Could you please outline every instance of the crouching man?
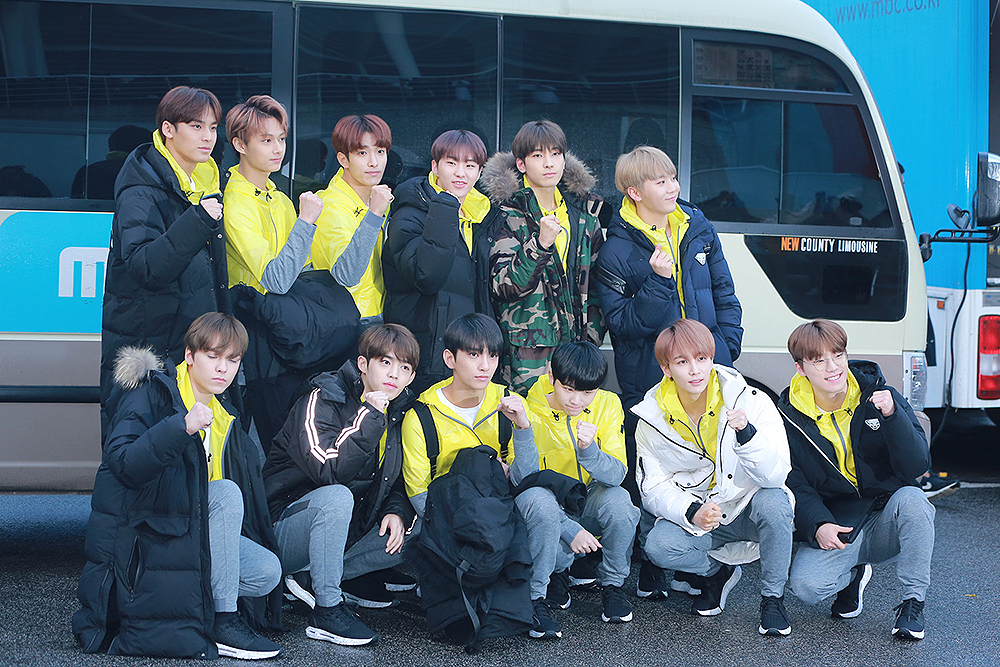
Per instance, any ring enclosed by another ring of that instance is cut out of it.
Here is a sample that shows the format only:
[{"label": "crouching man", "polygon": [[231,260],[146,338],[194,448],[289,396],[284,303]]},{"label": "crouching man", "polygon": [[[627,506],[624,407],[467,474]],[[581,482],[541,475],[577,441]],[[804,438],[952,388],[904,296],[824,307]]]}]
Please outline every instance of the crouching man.
[{"label": "crouching man", "polygon": [[728,595],[742,575],[738,563],[761,559],[761,592],[760,635],[787,636],[792,630],[782,600],[791,557],[793,512],[790,492],[783,485],[790,468],[788,446],[780,416],[765,393],[749,386],[740,374],[727,366],[713,365],[715,340],[708,327],[694,320],[682,319],[659,333],[654,352],[664,374],[662,382],[648,391],[642,401],[632,409],[639,419],[636,433],[638,482],[646,526],[656,519],[644,540],[644,552],[655,566],[701,575],[701,594],[693,601],[692,614],[711,617],[723,612]]},{"label": "crouching man", "polygon": [[[172,657],[261,659],[278,656],[281,647],[256,633],[237,612],[237,597],[256,598],[273,592],[282,574],[275,540],[268,515],[261,471],[262,449],[241,430],[235,410],[217,399],[235,379],[248,337],[239,320],[213,311],[196,318],[184,335],[185,359],[175,368],[166,368],[150,349],[122,348],[114,367],[115,387],[109,400],[113,417],[95,482],[85,548],[87,560],[77,592],[83,607],[73,616],[73,632],[88,654],[107,646],[108,653]],[[272,598],[268,620],[260,613],[262,605],[250,605],[249,621],[256,626],[279,627],[280,599]]]}]

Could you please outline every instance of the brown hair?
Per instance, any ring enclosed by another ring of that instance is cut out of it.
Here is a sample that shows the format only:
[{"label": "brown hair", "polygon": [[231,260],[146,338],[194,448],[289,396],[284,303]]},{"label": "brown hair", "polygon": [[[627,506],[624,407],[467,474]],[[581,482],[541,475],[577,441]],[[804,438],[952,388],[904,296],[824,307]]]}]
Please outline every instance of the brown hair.
[{"label": "brown hair", "polygon": [[157,132],[161,129],[164,121],[169,122],[174,125],[200,119],[198,118],[207,108],[212,112],[215,122],[221,121],[222,113],[221,104],[213,93],[205,89],[182,86],[177,86],[166,93],[159,103],[156,114],[156,122]]},{"label": "brown hair", "polygon": [[219,353],[233,351],[240,357],[245,353],[248,345],[248,334],[243,324],[234,317],[218,312],[208,312],[195,319],[189,327],[184,338],[185,347],[193,353],[200,352],[215,352]]},{"label": "brown hair", "polygon": [[512,155],[517,159],[523,160],[536,149],[555,149],[563,153],[567,151],[567,140],[564,132],[559,125],[549,120],[544,119],[525,123],[517,132],[512,143]]},{"label": "brown hair", "polygon": [[409,364],[414,371],[419,363],[420,348],[415,338],[407,328],[401,325],[392,323],[387,323],[377,326],[373,326],[364,331],[359,340],[358,345],[359,354],[366,359],[380,359],[391,354],[401,361]]},{"label": "brown hair", "polygon": [[487,150],[481,138],[473,132],[466,130],[450,130],[443,133],[435,139],[431,147],[432,160],[439,162],[444,158],[449,156],[458,160],[469,159],[481,166],[485,163],[487,156]]},{"label": "brown hair", "polygon": [[331,140],[335,156],[340,153],[347,155],[361,148],[364,134],[371,133],[374,137],[376,146],[389,150],[392,144],[391,130],[386,122],[378,116],[370,114],[344,116],[338,121],[332,133]]},{"label": "brown hair", "polygon": [[677,172],[674,164],[667,154],[658,148],[647,146],[639,146],[628,153],[620,155],[616,162],[615,175],[615,186],[622,193],[628,197],[628,187],[639,189],[646,181],[664,176],[669,177],[675,176]]},{"label": "brown hair", "polygon": [[692,357],[697,354],[702,354],[710,358],[714,358],[716,345],[714,337],[708,327],[696,320],[688,319],[680,319],[672,325],[661,331],[656,340],[654,350],[656,360],[662,366],[669,366],[669,363],[679,356]]},{"label": "brown hair", "polygon": [[847,334],[842,326],[833,321],[820,318],[798,326],[789,336],[787,346],[790,353],[796,363],[820,358],[828,350],[833,353],[846,352],[847,346]]},{"label": "brown hair", "polygon": [[246,143],[250,137],[261,133],[264,122],[269,118],[275,119],[279,124],[283,132],[287,133],[289,124],[288,115],[283,105],[269,95],[256,95],[251,97],[244,102],[236,105],[226,114],[226,135],[231,144],[236,137]]}]

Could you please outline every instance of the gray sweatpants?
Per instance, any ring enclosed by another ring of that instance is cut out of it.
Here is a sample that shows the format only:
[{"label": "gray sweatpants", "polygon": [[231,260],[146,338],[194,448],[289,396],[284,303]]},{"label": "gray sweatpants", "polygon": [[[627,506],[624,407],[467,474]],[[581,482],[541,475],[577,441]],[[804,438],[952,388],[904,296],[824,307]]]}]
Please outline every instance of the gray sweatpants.
[{"label": "gray sweatpants", "polygon": [[842,550],[824,550],[803,545],[799,548],[791,568],[789,587],[793,594],[807,604],[815,604],[839,592],[850,582],[852,568],[860,563],[881,563],[896,559],[897,576],[903,586],[903,597],[924,601],[930,581],[930,569],[934,540],[934,523],[935,509],[920,488],[905,486],[894,492],[881,514],[857,539]]},{"label": "gray sweatpants", "polygon": [[211,582],[216,612],[236,612],[238,596],[257,597],[270,593],[281,580],[281,565],[277,556],[272,552],[241,534],[244,515],[243,497],[239,486],[229,478],[209,482],[208,497],[209,536],[211,560]]},{"label": "gray sweatpants", "polygon": [[584,528],[599,538],[602,545],[602,559],[598,569],[598,578],[601,585],[621,586],[629,573],[632,546],[640,511],[632,504],[628,492],[619,486],[609,487],[594,483],[589,486],[580,525],[569,519],[550,490],[543,487],[530,488],[515,498],[515,504],[526,523],[529,549],[532,559],[530,590],[532,599],[545,598],[551,573],[563,571],[571,565],[575,557],[569,546],[570,535],[564,535],[564,524]]},{"label": "gray sweatpants", "polygon": [[761,574],[761,594],[772,597],[781,597],[788,579],[792,545],[793,513],[791,503],[785,491],[779,488],[758,489],[749,503],[733,521],[697,537],[672,521],[660,520],[650,529],[644,540],[644,551],[651,562],[658,567],[705,576],[714,575],[722,565],[710,556],[709,551],[730,542],[747,540],[757,542],[760,548]]},{"label": "gray sweatpants", "polygon": [[385,553],[388,535],[380,536],[378,526],[374,527],[344,553],[354,506],[353,493],[344,485],[330,485],[315,489],[290,505],[274,525],[282,567],[286,575],[309,569],[317,606],[334,607],[342,602],[341,581],[379,570],[399,566],[403,561],[402,550],[392,554]]}]

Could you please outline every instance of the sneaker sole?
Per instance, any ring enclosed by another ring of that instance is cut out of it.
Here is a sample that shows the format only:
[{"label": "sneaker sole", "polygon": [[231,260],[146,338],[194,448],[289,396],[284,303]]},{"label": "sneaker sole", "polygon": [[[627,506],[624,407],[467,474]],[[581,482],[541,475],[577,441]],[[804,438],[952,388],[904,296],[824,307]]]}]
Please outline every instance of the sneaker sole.
[{"label": "sneaker sole", "polygon": [[791,631],[791,626],[783,629],[775,628],[770,628],[766,629],[762,626],[759,626],[758,630],[760,635],[765,636],[780,636],[782,637],[790,635]]},{"label": "sneaker sole", "polygon": [[529,630],[529,637],[536,639],[557,639],[562,637],[562,631],[556,632],[542,632],[538,631],[531,629],[533,630]]},{"label": "sneaker sole", "polygon": [[571,595],[567,595],[565,603],[561,604],[554,600],[546,598],[546,602],[550,607],[554,607],[559,609],[564,610],[568,609],[571,605],[572,599]]},{"label": "sneaker sole", "polygon": [[854,610],[842,613],[836,612],[832,612],[834,617],[845,619],[856,618],[862,613],[863,607],[864,591],[872,576],[873,572],[872,568],[870,564],[866,564],[861,576],[861,580],[858,591],[858,607]]},{"label": "sneaker sole", "polygon": [[313,626],[308,626],[305,631],[306,636],[311,639],[330,642],[340,645],[351,646],[359,646],[368,644],[374,642],[377,637],[363,638],[358,638],[344,637]]},{"label": "sneaker sole", "polygon": [[701,589],[692,587],[689,583],[676,580],[672,580],[670,584],[671,590],[693,596],[697,596],[701,594]]},{"label": "sneaker sole", "polygon": [[369,600],[357,597],[346,592],[342,591],[343,598],[348,603],[354,606],[363,608],[376,609],[386,608],[392,606],[395,602],[395,600],[389,601],[383,601]]},{"label": "sneaker sole", "polygon": [[386,590],[390,592],[404,592],[416,589],[417,585],[416,583],[412,584],[396,584],[386,583],[385,586]]},{"label": "sneaker sole", "polygon": [[695,609],[696,614],[700,616],[713,616],[721,614],[724,609],[729,594],[740,580],[742,576],[742,570],[740,566],[735,566],[733,573],[724,585],[721,592],[719,605],[713,609],[705,610]]},{"label": "sneaker sole", "polygon": [[896,638],[905,640],[918,641],[923,639],[925,635],[925,631],[915,631],[894,627],[892,631],[892,636],[896,637]]},{"label": "sneaker sole", "polygon": [[597,579],[595,578],[578,578],[571,575],[569,578],[569,586],[572,587],[586,586],[591,585],[596,583]]},{"label": "sneaker sole", "polygon": [[272,658],[277,656],[281,653],[281,649],[266,651],[253,651],[245,649],[241,649],[223,644],[217,643],[218,652],[221,657],[229,657],[244,660],[259,660]]},{"label": "sneaker sole", "polygon": [[294,600],[298,600],[302,602],[312,609],[315,608],[315,597],[309,592],[297,583],[293,576],[290,575],[285,577],[285,585],[288,590],[284,597]]},{"label": "sneaker sole", "polygon": [[609,617],[602,613],[602,621],[608,623],[623,623],[630,622],[633,617],[633,613],[631,612],[625,616],[621,616]]},{"label": "sneaker sole", "polygon": [[648,591],[637,588],[636,593],[637,597],[642,598],[661,599],[659,598],[666,599],[667,597],[667,592],[659,590]]},{"label": "sneaker sole", "polygon": [[936,491],[924,490],[925,496],[929,499],[946,497],[953,494],[959,490],[960,486],[959,482],[955,482]]}]

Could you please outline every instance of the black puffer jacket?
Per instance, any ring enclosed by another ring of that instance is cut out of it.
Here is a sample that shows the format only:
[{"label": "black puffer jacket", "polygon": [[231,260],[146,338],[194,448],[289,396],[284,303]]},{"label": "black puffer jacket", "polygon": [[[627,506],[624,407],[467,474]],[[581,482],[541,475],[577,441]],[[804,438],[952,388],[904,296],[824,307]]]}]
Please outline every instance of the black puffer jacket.
[{"label": "black puffer jacket", "polygon": [[[616,210],[609,226],[607,238],[598,255],[594,271],[605,321],[611,333],[615,354],[615,365],[625,410],[639,402],[647,390],[661,381],[663,375],[653,353],[656,338],[661,331],[683,317],[675,279],[656,275],[648,263],[654,246],[641,231],[624,221]],[[715,362],[731,367],[740,354],[743,331],[741,324],[742,311],[718,235],[709,221],[696,207],[683,204],[682,208],[691,218],[678,250],[686,317],[704,323],[712,332],[716,343]]]},{"label": "black puffer jacket", "polygon": [[[833,444],[822,435],[813,418],[796,409],[790,401],[790,388],[783,392],[777,404],[785,422],[792,464],[786,483],[796,497],[795,516],[796,537],[817,548],[815,533],[820,524],[831,522],[846,525],[853,519],[863,516],[873,499],[903,487],[916,485],[915,479],[930,467],[929,449],[922,429],[907,401],[893,388],[888,386],[877,364],[869,361],[852,361],[849,366],[861,389],[860,404],[850,421],[850,441],[854,456],[858,484],[857,488],[839,471]],[[887,418],[869,400],[877,390],[890,390],[895,403],[895,411]]]},{"label": "black puffer jacket", "polygon": [[[208,474],[203,445],[198,436],[187,435],[184,419],[187,412],[178,390],[174,366],[163,371],[161,362],[149,351],[130,348],[116,367],[117,384],[108,402],[114,416],[95,481],[85,546],[85,564],[77,591],[82,608],[73,615],[73,631],[86,653],[96,652],[110,638],[109,654],[210,658],[218,657],[213,635],[215,613],[211,582],[211,559],[208,530]],[[243,492],[244,512],[243,535],[277,553],[277,546],[266,507],[261,470],[263,453],[234,420],[223,448],[223,475],[237,483]],[[249,621],[259,627],[280,628],[280,589],[274,590],[265,604],[251,605]]]},{"label": "black puffer jacket", "polygon": [[116,182],[116,200],[110,251],[106,266],[102,330],[101,399],[105,404],[113,387],[112,373],[116,350],[125,345],[150,346],[158,357],[168,357],[175,366],[182,360],[184,352],[183,337],[192,321],[206,312],[217,311],[231,314],[227,292],[228,279],[222,223],[211,218],[201,205],[193,205],[185,196],[168,162],[151,143],[135,149],[125,162]]},{"label": "black puffer jacket", "polygon": [[[415,513],[405,493],[401,476],[402,460],[401,424],[403,416],[415,400],[415,395],[407,388],[390,404],[386,415],[359,398],[364,390],[362,380],[354,361],[348,361],[338,371],[320,374],[311,380],[312,391],[295,402],[284,425],[275,438],[264,468],[265,485],[272,520],[276,521],[287,507],[309,492],[322,486],[340,484],[348,487],[354,496],[355,505],[348,536],[348,546],[353,545],[388,514],[399,515],[407,527],[411,524]],[[384,460],[379,467],[379,444],[383,432],[386,436]]]},{"label": "black puffer jacket", "polygon": [[490,298],[489,279],[489,255],[501,221],[499,208],[493,206],[482,222],[473,225],[472,254],[468,249],[459,229],[459,201],[451,195],[435,192],[427,177],[415,177],[401,184],[394,192],[395,198],[382,251],[383,278],[386,290],[383,315],[385,321],[404,325],[412,331],[420,346],[421,357],[413,390],[418,394],[431,385],[450,376],[450,371],[444,364],[442,335],[448,324],[458,317],[475,312],[495,316]]}]

